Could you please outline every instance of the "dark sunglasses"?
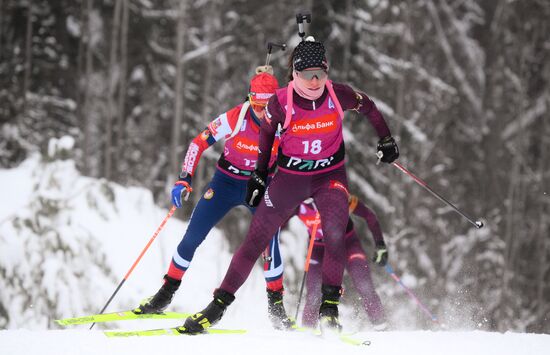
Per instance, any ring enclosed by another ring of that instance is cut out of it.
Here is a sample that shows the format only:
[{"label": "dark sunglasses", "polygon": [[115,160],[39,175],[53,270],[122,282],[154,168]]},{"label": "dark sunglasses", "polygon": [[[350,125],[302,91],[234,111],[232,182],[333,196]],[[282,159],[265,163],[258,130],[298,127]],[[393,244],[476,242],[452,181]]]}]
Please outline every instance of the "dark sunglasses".
[{"label": "dark sunglasses", "polygon": [[297,71],[297,75],[301,78],[305,80],[312,80],[315,76],[319,80],[324,79],[328,74],[327,70],[323,69],[316,69],[314,70],[309,70]]}]

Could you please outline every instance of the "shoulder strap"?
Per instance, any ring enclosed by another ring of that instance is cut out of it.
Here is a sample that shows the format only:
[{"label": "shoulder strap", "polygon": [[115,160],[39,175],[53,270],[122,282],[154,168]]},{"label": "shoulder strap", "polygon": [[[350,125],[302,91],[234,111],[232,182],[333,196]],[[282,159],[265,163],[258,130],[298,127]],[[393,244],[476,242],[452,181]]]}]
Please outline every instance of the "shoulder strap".
[{"label": "shoulder strap", "polygon": [[[287,103],[285,120],[284,124],[283,129],[286,129],[289,125],[292,117],[293,105],[293,94],[294,82],[292,81],[288,84],[287,91]],[[327,80],[326,85],[330,96],[334,103],[339,114],[342,120],[344,118],[344,112],[338,99],[335,93],[333,88],[332,81]]]},{"label": "shoulder strap", "polygon": [[340,103],[335,93],[333,88],[332,81],[327,79],[326,86],[329,92],[329,94],[333,101],[340,116],[343,121],[344,118],[344,113]]},{"label": "shoulder strap", "polygon": [[238,119],[232,133],[231,134],[227,139],[228,140],[234,137],[239,131],[242,125],[243,120],[250,105],[249,101],[245,101],[242,106],[239,114]]},{"label": "shoulder strap", "polygon": [[292,117],[293,107],[293,97],[294,81],[290,81],[287,87],[287,100],[285,121],[283,126],[283,130],[287,128],[289,125]]}]

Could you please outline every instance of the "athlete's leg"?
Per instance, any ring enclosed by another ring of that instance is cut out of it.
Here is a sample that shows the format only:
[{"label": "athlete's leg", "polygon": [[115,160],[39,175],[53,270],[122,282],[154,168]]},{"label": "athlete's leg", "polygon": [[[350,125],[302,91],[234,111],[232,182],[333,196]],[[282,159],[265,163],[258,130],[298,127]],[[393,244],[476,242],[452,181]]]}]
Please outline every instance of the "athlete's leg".
[{"label": "athlete's leg", "polygon": [[324,250],[324,243],[317,241],[315,241],[310,261],[309,269],[306,278],[306,296],[305,303],[302,315],[302,323],[304,327],[316,328],[319,316],[319,308],[321,303],[322,266]]},{"label": "athlete's leg", "polygon": [[366,255],[356,234],[353,228],[346,236],[347,270],[352,280],[353,284],[360,296],[364,307],[370,320],[374,324],[379,324],[385,321],[384,311],[379,297],[374,287]]},{"label": "athlete's leg", "polygon": [[241,190],[246,188],[245,182],[240,182],[225,175],[218,171],[209,184],[205,193],[195,208],[189,222],[188,228],[172,259],[167,273],[164,277],[164,283],[155,295],[145,300],[133,311],[138,314],[155,313],[159,313],[166,309],[171,302],[175,293],[181,284],[181,280],[190,263],[196,249],[205,238],[210,230],[227,212],[231,208],[239,204],[239,199],[238,188],[234,184],[241,184]]},{"label": "athlete's leg", "polygon": [[349,218],[348,209],[348,202],[347,181],[344,166],[331,172],[318,177],[313,182],[313,192],[312,196],[319,212],[323,228],[323,237],[325,245],[325,249],[322,267],[322,284],[321,289],[322,299],[319,311],[319,318],[321,331],[339,331],[342,327],[339,321],[338,306],[342,289],[341,287],[345,265],[345,250],[344,237],[346,225]]},{"label": "athlete's leg", "polygon": [[168,273],[169,276],[176,279],[181,279],[189,266],[196,250],[206,237],[210,231],[230,209],[240,204],[239,198],[241,190],[246,188],[246,181],[239,181],[228,176],[218,171],[216,171],[205,192],[195,207],[190,218],[187,230],[178,246],[176,251],[173,256]]},{"label": "athlete's leg", "polygon": [[294,212],[299,203],[310,196],[310,177],[290,174],[279,171],[277,172],[267,189],[253,217],[249,230],[245,239],[234,255],[225,277],[220,287],[223,290],[233,294],[237,291],[247,278],[255,262],[268,245],[269,241],[278,229]]},{"label": "athlete's leg", "polygon": [[[262,253],[262,257],[264,262],[264,277],[266,281],[266,287],[268,291],[282,292],[283,288],[283,278],[284,264],[280,252],[280,229],[279,227],[266,248]],[[255,208],[251,208],[247,205],[251,213],[255,213]]]},{"label": "athlete's leg", "polygon": [[314,201],[319,212],[323,228],[323,237],[325,245],[325,250],[322,268],[323,278],[323,284],[332,286],[341,287],[346,258],[345,257],[345,250],[344,235],[349,217],[348,210],[348,203],[347,180],[344,167],[323,175],[321,179],[316,179],[313,183],[313,195]]},{"label": "athlete's leg", "polygon": [[282,257],[281,257],[279,240],[280,234],[280,228],[279,228],[262,254],[264,262],[264,276],[266,281],[267,289],[273,291],[282,291],[283,287],[283,275],[284,265]]}]

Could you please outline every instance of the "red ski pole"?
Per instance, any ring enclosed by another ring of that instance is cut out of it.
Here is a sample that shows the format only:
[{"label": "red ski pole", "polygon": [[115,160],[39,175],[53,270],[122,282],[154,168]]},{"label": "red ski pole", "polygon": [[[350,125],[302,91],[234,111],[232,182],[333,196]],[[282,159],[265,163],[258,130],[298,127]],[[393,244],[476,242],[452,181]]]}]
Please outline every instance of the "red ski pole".
[{"label": "red ski pole", "polygon": [[[160,232],[167,222],[169,218],[173,215],[177,207],[173,205],[169,212],[155,232],[151,238],[132,265],[124,277],[106,303],[102,309],[99,314],[103,314],[103,313],[118,292],[122,286],[130,276],[134,269],[140,261],[148,249]],[[95,322],[90,326],[90,330],[95,326]]]},{"label": "red ski pole", "polygon": [[412,291],[412,290],[405,286],[401,279],[396,275],[392,267],[388,264],[386,264],[385,269],[388,274],[398,283],[417,304],[425,314],[429,316],[433,322],[439,324],[437,325],[444,326],[439,321],[437,317],[431,312],[428,309],[418,298]]},{"label": "red ski pole", "polygon": [[309,268],[312,251],[317,230],[318,226],[320,223],[320,216],[318,211],[317,211],[309,242],[308,250],[305,263],[303,277],[298,300],[295,318],[296,321],[298,319],[298,315],[305,284],[306,276]]}]

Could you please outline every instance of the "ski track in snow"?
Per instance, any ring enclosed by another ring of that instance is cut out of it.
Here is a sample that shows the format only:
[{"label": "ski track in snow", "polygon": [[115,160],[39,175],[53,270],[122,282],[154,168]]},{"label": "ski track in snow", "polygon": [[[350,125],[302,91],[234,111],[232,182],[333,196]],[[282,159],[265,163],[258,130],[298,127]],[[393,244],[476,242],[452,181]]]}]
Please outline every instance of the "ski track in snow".
[{"label": "ski track in snow", "polygon": [[[342,343],[339,339],[327,340],[302,332],[280,332],[272,330],[266,315],[265,285],[260,267],[256,267],[245,284],[237,293],[237,299],[218,326],[227,329],[248,329],[249,333],[238,335],[164,336],[121,338],[107,338],[101,330],[103,326],[124,330],[152,329],[182,325],[182,320],[149,320],[122,322],[96,326],[91,332],[86,325],[56,330],[44,330],[52,325],[52,314],[33,306],[24,308],[27,318],[18,313],[19,295],[10,300],[10,330],[0,330],[0,355],[127,354],[135,355],[148,354],[237,354],[241,355],[304,354],[310,352],[318,354],[449,355],[550,355],[550,335],[515,333],[495,333],[479,331],[413,331],[363,332],[355,334],[355,338],[373,342],[370,346],[359,347]],[[62,164],[68,171],[61,179],[59,186],[67,186],[69,178],[88,188],[96,198],[97,207],[91,210],[84,198],[72,199],[74,206],[67,213],[93,236],[97,242],[97,248],[107,255],[106,262],[116,275],[123,275],[167,211],[155,206],[150,192],[135,188],[125,188],[115,184],[110,184],[114,192],[114,203],[107,202],[99,193],[101,184],[89,178],[79,178],[72,165]],[[231,258],[228,246],[219,230],[215,229],[199,249],[170,310],[184,312],[195,312],[205,307],[211,299],[212,290],[220,283]],[[172,218],[131,277],[107,311],[130,308],[158,289],[167,264],[186,227],[185,223]],[[0,170],[0,191],[9,203],[0,206],[0,220],[8,223],[14,216],[26,211],[34,196],[31,188],[38,177],[32,175],[39,161],[34,157],[13,170]],[[94,287],[98,288],[96,295],[81,294],[90,297],[74,307],[60,303],[56,314],[60,317],[73,317],[85,315],[84,309],[99,309],[114,289],[118,279],[107,282],[95,282]],[[304,251],[293,247],[302,243],[299,235],[295,241],[288,232],[283,254],[302,256]],[[6,244],[2,246],[9,255],[17,256],[19,235],[6,234]],[[355,326],[349,319],[351,310],[342,305],[341,309],[343,324],[351,329]],[[293,314],[296,300],[291,294],[286,297],[287,311]],[[36,296],[40,298],[56,285],[48,283]],[[28,263],[27,259],[16,259],[13,264]],[[66,197],[63,190],[57,193],[56,198]],[[410,329],[413,325],[404,320],[402,324]],[[74,291],[68,292],[67,297],[76,298]],[[407,280],[408,285],[415,280]]]},{"label": "ski track in snow", "polygon": [[184,353],[196,355],[205,354],[237,354],[241,355],[298,354],[316,353],[321,354],[344,354],[423,355],[487,355],[491,354],[508,355],[547,355],[550,348],[550,335],[511,333],[494,333],[478,331],[466,332],[401,331],[356,333],[356,338],[372,341],[370,346],[354,346],[343,343],[336,339],[321,339],[313,335],[301,332],[285,332],[261,330],[250,330],[247,334],[235,335],[163,336],[122,338],[108,338],[99,330],[52,330],[46,331],[10,330],[0,331],[0,355],[17,355],[34,354],[49,355],[126,354],[139,355]]}]

